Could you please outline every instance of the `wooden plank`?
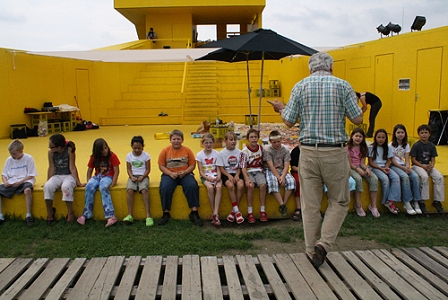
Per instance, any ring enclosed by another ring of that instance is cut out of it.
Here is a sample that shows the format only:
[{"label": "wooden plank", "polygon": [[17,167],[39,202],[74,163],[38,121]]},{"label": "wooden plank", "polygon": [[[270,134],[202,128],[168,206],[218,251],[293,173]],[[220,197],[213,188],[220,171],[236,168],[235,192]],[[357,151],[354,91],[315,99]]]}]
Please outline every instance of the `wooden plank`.
[{"label": "wooden plank", "polygon": [[[327,284],[322,278],[317,271],[310,261],[304,253],[297,253],[293,254],[289,254],[294,263],[302,274],[305,280],[312,290],[315,295],[318,299],[326,299],[328,300],[333,299],[337,299],[336,295],[333,292]],[[328,265],[325,261],[323,265]]]},{"label": "wooden plank", "polygon": [[269,283],[272,290],[277,300],[278,299],[291,299],[288,290],[287,290],[283,281],[275,268],[271,257],[265,254],[259,254],[258,259],[261,265]]},{"label": "wooden plank", "polygon": [[420,247],[419,249],[425,253],[433,259],[442,265],[446,268],[448,268],[448,258],[446,258],[432,249],[428,247]]},{"label": "wooden plank", "polygon": [[32,263],[33,259],[31,259],[17,258],[6,267],[0,275],[0,294],[3,293],[7,286],[16,280],[24,270],[26,268]]},{"label": "wooden plank", "polygon": [[349,251],[345,251],[341,253],[350,263],[370,284],[384,299],[397,300],[401,299],[389,286],[389,285],[380,278],[357,257],[353,252]]},{"label": "wooden plank", "polygon": [[341,299],[356,299],[354,295],[346,288],[345,284],[349,286],[358,297],[362,299],[382,299],[365,280],[358,274],[356,270],[352,268],[341,254],[336,252],[329,252],[327,255],[328,260],[345,282],[344,284],[337,276],[327,276],[333,272],[331,268],[327,265],[319,267],[319,270],[326,279],[329,285],[332,286]]},{"label": "wooden plank", "polygon": [[297,268],[292,259],[288,254],[274,254],[273,257],[277,267],[280,271],[283,277],[287,283],[292,293],[296,299],[312,300],[316,299],[316,297],[304,278]]},{"label": "wooden plank", "polygon": [[0,296],[0,300],[7,300],[14,299],[22,290],[27,285],[36,278],[37,274],[41,271],[44,266],[49,260],[48,258],[37,258],[29,267],[10,287]]},{"label": "wooden plank", "polygon": [[432,247],[440,253],[445,257],[448,258],[448,247]]},{"label": "wooden plank", "polygon": [[135,298],[136,300],[147,299],[155,299],[157,296],[157,291],[160,274],[163,260],[162,256],[147,256],[145,262],[137,289]]},{"label": "wooden plank", "polygon": [[45,298],[47,300],[54,300],[61,299],[63,294],[66,290],[72,283],[81,270],[84,265],[86,261],[86,258],[77,258],[69,264],[68,268],[63,275],[57,282],[53,287]]},{"label": "wooden plank", "polygon": [[119,274],[124,262],[125,258],[124,256],[112,256],[108,257],[106,262],[90,292],[88,298],[98,300],[106,300],[110,298],[111,293]]},{"label": "wooden plank", "polygon": [[230,299],[235,300],[244,300],[244,297],[241,285],[239,280],[239,276],[236,268],[235,259],[231,256],[223,256],[222,258],[225,272],[228,290],[229,296]]},{"label": "wooden plank", "polygon": [[120,282],[117,288],[114,298],[117,299],[129,299],[133,288],[135,280],[140,264],[141,260],[141,256],[131,256],[126,262],[126,267]]},{"label": "wooden plank", "polygon": [[202,298],[201,285],[201,275],[199,259],[199,255],[184,255],[182,261],[182,282],[181,299],[190,300],[196,300]]},{"label": "wooden plank", "polygon": [[18,297],[22,300],[40,299],[51,285],[53,285],[56,280],[65,269],[70,261],[70,258],[55,258],[48,263],[45,267],[45,269],[39,276],[26,290],[26,291]]},{"label": "wooden plank", "polygon": [[253,257],[249,255],[237,255],[236,258],[247,289],[248,290],[249,298],[252,299],[269,300],[269,297],[258,272],[255,265]]},{"label": "wooden plank", "polygon": [[385,281],[399,294],[406,299],[424,299],[424,296],[412,286],[408,283],[398,274],[394,270],[390,268],[384,263],[376,256],[370,251],[356,251],[355,253],[360,257],[362,261],[366,264],[379,276]]},{"label": "wooden plank", "polygon": [[87,262],[86,266],[81,275],[79,279],[75,284],[72,290],[67,294],[67,300],[72,300],[70,299],[77,300],[88,299],[90,292],[96,281],[104,266],[108,259],[104,257],[102,258],[93,258]]},{"label": "wooden plank", "polygon": [[178,262],[178,257],[176,256],[167,256],[166,261],[164,278],[162,288],[162,295],[161,299],[164,300],[171,300],[176,298],[177,290],[177,284]]},{"label": "wooden plank", "polygon": [[0,273],[4,271],[3,270],[7,268],[15,259],[16,258],[0,258]]},{"label": "wooden plank", "polygon": [[419,263],[410,257],[405,253],[398,249],[394,248],[392,252],[398,259],[409,267],[422,277],[432,285],[444,294],[448,296],[448,284],[441,279]]},{"label": "wooden plank", "polygon": [[429,299],[441,299],[448,300],[448,298],[439,292],[430,285],[421,277],[417,274],[411,269],[397,259],[394,255],[387,251],[383,249],[384,250],[372,250],[372,252],[397,273],[420,292],[424,295]]},{"label": "wooden plank", "polygon": [[214,256],[207,256],[205,257],[201,257],[201,266],[202,282],[203,296],[203,300],[215,300],[223,299],[223,295],[222,291],[220,278],[217,258]]},{"label": "wooden plank", "polygon": [[413,248],[403,248],[402,250],[410,256],[414,258],[414,259],[437,275],[443,280],[448,283],[448,272],[446,268],[445,268],[441,265],[430,258],[420,250]]}]

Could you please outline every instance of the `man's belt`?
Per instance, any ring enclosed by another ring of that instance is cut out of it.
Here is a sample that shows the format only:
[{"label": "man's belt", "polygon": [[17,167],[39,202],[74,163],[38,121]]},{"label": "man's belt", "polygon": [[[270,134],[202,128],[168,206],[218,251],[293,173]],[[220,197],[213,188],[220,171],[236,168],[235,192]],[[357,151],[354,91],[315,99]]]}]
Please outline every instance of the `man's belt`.
[{"label": "man's belt", "polygon": [[345,142],[343,143],[329,144],[317,143],[311,144],[305,143],[301,143],[302,146],[307,146],[317,148],[323,147],[342,148],[346,147],[347,143]]}]

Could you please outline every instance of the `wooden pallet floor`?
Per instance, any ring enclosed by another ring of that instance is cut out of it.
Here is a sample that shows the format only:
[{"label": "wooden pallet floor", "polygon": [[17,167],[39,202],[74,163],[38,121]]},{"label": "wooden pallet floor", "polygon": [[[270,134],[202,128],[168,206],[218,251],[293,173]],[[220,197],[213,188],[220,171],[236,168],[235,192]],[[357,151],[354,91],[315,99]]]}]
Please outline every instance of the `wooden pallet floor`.
[{"label": "wooden pallet floor", "polygon": [[448,299],[448,247],[394,249],[391,251],[381,250],[329,252],[327,261],[317,271],[303,253],[248,256],[200,257],[196,255],[187,255],[183,257],[172,256],[125,257],[119,256],[89,259],[77,258],[73,260],[66,258],[45,259],[5,258],[0,260],[0,299],[179,299],[314,299]]}]

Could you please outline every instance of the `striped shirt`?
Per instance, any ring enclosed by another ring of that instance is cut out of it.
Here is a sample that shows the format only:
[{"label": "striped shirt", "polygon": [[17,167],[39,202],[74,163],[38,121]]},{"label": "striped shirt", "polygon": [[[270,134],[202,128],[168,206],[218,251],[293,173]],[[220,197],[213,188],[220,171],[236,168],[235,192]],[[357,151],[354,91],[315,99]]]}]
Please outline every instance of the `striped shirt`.
[{"label": "striped shirt", "polygon": [[296,84],[293,88],[290,98],[282,114],[283,119],[291,123],[295,123],[300,120],[299,142],[307,144],[321,143],[330,144],[344,143],[349,139],[345,130],[346,116],[351,120],[361,115],[362,111],[358,105],[356,95],[349,83],[332,75],[328,72],[324,71],[317,71]]}]

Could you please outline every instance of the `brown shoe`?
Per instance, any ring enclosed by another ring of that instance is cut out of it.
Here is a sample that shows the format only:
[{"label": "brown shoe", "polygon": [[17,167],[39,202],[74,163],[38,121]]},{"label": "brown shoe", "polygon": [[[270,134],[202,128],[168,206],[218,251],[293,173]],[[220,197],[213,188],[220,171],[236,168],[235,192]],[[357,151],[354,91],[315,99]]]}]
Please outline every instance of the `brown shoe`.
[{"label": "brown shoe", "polygon": [[325,261],[325,260],[327,253],[323,246],[319,244],[317,244],[314,248],[315,252],[312,258],[312,262],[315,268],[319,268]]}]

